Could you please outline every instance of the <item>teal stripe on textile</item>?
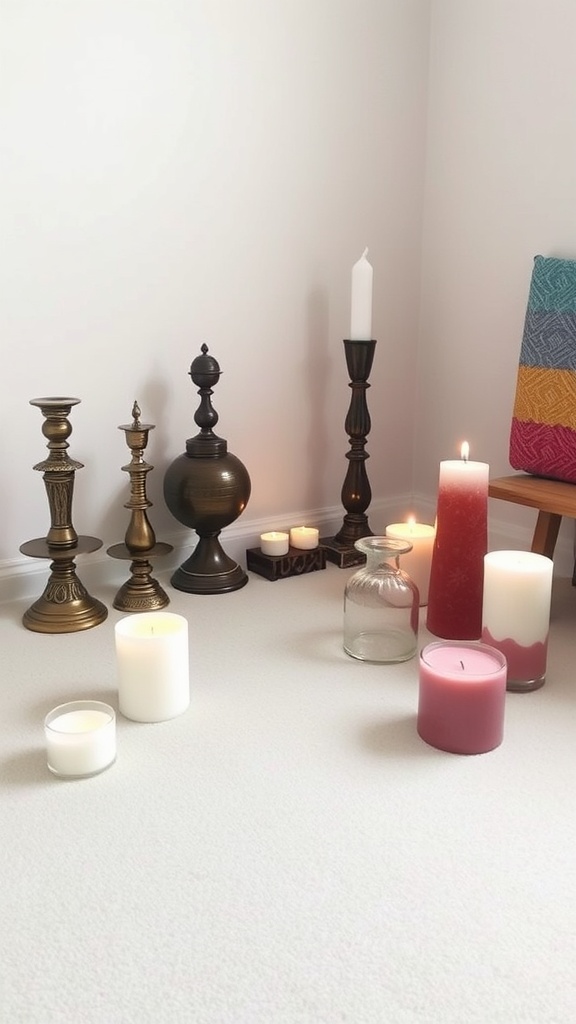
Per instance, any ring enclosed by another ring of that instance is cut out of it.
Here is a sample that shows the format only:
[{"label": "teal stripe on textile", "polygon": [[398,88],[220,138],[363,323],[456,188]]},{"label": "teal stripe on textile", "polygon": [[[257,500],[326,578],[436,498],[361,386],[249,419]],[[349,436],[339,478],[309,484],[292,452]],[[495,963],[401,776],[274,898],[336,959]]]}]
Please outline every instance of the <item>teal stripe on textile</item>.
[{"label": "teal stripe on textile", "polygon": [[571,260],[551,257],[535,256],[528,302],[528,311],[537,311],[576,312],[576,260]]}]

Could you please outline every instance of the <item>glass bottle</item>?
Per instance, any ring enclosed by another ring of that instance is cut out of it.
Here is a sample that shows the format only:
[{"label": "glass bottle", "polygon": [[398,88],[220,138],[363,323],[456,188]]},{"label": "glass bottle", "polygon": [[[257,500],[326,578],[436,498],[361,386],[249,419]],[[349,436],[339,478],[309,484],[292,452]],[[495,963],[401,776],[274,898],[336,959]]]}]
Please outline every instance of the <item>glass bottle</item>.
[{"label": "glass bottle", "polygon": [[356,541],[354,547],[366,556],[366,564],[350,577],[345,587],[344,604],[344,650],[352,657],[369,662],[390,663],[405,661],[416,655],[419,609],[419,594],[417,586],[409,576],[399,568],[399,557],[412,549],[411,542],[391,538],[370,536]]}]

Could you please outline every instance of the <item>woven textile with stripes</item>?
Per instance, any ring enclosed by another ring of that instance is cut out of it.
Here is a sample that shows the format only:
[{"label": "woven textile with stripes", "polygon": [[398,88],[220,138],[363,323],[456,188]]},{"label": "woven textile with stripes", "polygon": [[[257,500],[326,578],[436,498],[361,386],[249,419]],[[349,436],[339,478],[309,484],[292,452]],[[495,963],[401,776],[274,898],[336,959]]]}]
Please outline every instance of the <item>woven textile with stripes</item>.
[{"label": "woven textile with stripes", "polygon": [[509,460],[512,467],[535,475],[576,483],[576,260],[535,256],[521,348],[510,438]]}]

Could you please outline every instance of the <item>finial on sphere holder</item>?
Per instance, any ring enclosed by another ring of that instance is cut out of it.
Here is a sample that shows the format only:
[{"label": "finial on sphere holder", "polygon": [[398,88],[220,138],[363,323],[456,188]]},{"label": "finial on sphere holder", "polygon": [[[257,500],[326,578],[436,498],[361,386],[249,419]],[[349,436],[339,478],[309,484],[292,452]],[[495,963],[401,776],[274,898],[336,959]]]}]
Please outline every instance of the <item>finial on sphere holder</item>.
[{"label": "finial on sphere holder", "polygon": [[370,504],[372,495],[365,464],[370,455],[365,450],[371,423],[366,397],[376,344],[376,339],[361,341],[344,340],[345,354],[352,392],[349,408],[345,422],[345,430],[349,437],[350,449],[346,455],[348,466],[341,493],[341,499],[346,512],[342,526],[335,536],[323,538],[319,541],[326,551],[326,557],[341,568],[362,564],[366,560],[365,556],[355,548],[355,541],[373,535],[366,512]]},{"label": "finial on sphere holder", "polygon": [[248,575],[240,565],[225,553],[219,540],[221,530],[236,520],[245,509],[251,493],[251,482],[246,466],[227,449],[227,441],[213,432],[219,417],[211,402],[211,396],[221,374],[218,362],[210,355],[207,344],[201,344],[201,354],[192,361],[189,374],[200,395],[200,403],[194,417],[200,433],[186,441],[186,450],[169,465],[164,478],[164,496],[168,509],[180,523],[196,531],[199,539],[193,553],[173,574],[171,582],[176,589],[194,594],[216,594],[238,590],[248,582]]},{"label": "finial on sphere holder", "polygon": [[130,500],[123,506],[132,512],[123,544],[117,544],[107,549],[107,554],[114,558],[131,560],[130,577],[117,592],[113,604],[115,609],[131,612],[141,612],[161,609],[169,604],[168,596],[155,578],[151,577],[152,567],[150,558],[166,555],[173,550],[172,545],[156,541],[155,533],[148,519],[147,510],[152,504],[146,493],[146,475],[154,468],[144,460],[143,453],[147,446],[149,432],[155,425],[140,423],[141,410],[136,400],[132,409],[132,422],[118,427],[125,432],[127,444],[131,452],[131,463],[120,468],[130,474]]}]

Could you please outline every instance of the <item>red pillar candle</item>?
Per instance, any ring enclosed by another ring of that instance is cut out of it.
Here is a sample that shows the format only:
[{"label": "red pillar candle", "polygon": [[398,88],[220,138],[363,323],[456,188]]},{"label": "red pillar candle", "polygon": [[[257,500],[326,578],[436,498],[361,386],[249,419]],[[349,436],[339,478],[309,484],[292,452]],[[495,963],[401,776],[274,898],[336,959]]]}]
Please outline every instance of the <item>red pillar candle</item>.
[{"label": "red pillar candle", "polygon": [[501,652],[485,644],[463,641],[437,641],[426,646],[421,653],[419,667],[419,693],[417,729],[421,738],[436,748],[458,754],[478,754],[494,749],[502,743],[506,690],[506,658]]},{"label": "red pillar candle", "polygon": [[462,446],[462,459],[443,461],[440,465],[436,533],[432,557],[428,600],[427,627],[434,635],[447,639],[479,639],[482,632],[482,614],[484,557],[487,552],[487,519],[489,464],[468,461],[468,446],[466,442]]}]

